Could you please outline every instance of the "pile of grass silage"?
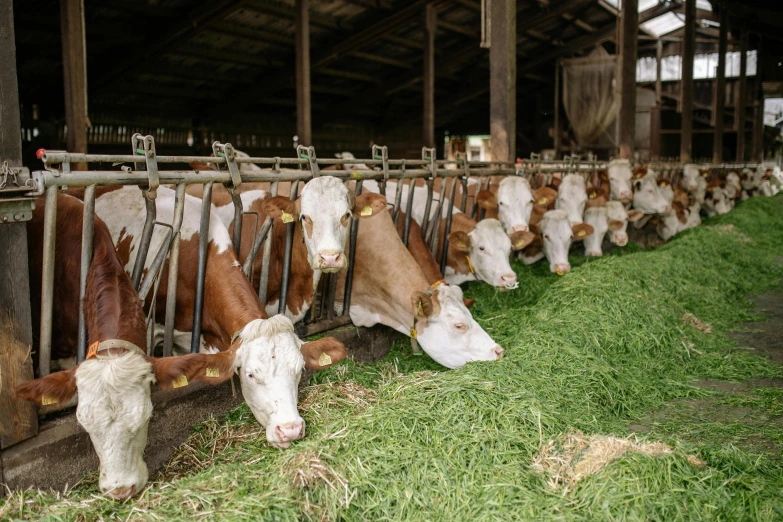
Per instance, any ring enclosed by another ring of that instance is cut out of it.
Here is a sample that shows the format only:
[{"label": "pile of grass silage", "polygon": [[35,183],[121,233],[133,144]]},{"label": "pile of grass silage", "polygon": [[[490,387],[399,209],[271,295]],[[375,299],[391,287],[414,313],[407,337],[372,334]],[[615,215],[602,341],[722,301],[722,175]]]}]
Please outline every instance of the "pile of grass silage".
[{"label": "pile of grass silage", "polygon": [[[201,512],[256,519],[379,520],[539,520],[546,519],[629,520],[770,520],[783,518],[781,462],[770,457],[752,456],[728,446],[693,445],[671,437],[666,441],[675,451],[654,456],[639,453],[625,455],[566,491],[548,486],[548,477],[530,466],[542,446],[577,430],[585,434],[626,436],[629,422],[670,401],[707,393],[687,383],[698,377],[739,381],[753,376],[778,376],[780,371],[765,360],[737,348],[725,335],[730,326],[753,318],[747,296],[775,286],[783,276],[783,201],[776,198],[755,198],[739,205],[733,212],[684,233],[652,252],[632,247],[603,258],[578,262],[564,278],[549,274],[544,266],[518,267],[520,289],[502,294],[484,285],[471,285],[465,294],[477,300],[473,315],[507,352],[500,362],[471,364],[457,371],[442,371],[425,357],[410,357],[407,346],[397,346],[387,360],[371,365],[348,363],[319,374],[304,395],[303,414],[308,424],[308,437],[283,453],[246,438],[215,450],[219,433],[200,438],[195,450],[209,464],[199,472],[153,486],[136,504],[116,505],[106,501],[84,503],[87,493],[75,493],[67,505],[41,496],[30,506],[66,518],[114,515],[186,519]],[[254,421],[245,406],[216,424],[223,433],[251,429]],[[685,313],[694,316],[698,322],[682,320]],[[699,324],[709,324],[711,333],[705,333]]]}]

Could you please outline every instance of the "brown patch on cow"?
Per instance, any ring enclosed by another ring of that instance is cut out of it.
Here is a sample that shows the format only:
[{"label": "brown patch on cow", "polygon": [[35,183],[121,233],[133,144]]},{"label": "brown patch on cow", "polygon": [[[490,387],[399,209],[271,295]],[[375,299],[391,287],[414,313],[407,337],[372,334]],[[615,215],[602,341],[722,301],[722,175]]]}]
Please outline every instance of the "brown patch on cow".
[{"label": "brown patch on cow", "polygon": [[618,220],[610,219],[608,220],[609,224],[609,229],[613,231],[616,231],[622,229],[626,222]]},{"label": "brown patch on cow", "polygon": [[343,360],[347,357],[346,349],[343,343],[331,337],[327,337],[318,340],[305,343],[301,346],[301,351],[305,361],[305,365],[308,369],[315,370],[319,370],[327,368]]},{"label": "brown patch on cow", "polygon": [[523,249],[531,244],[535,238],[536,234],[532,232],[528,231],[517,231],[510,234],[512,249],[517,251]]},{"label": "brown patch on cow", "polygon": [[476,196],[476,202],[480,208],[491,210],[498,210],[498,204],[496,195],[491,192],[487,190],[481,190]]},{"label": "brown patch on cow", "polygon": [[689,200],[690,196],[689,196],[688,192],[683,189],[678,185],[673,185],[674,190],[674,194],[673,203],[678,202],[682,205],[686,207],[689,205]]},{"label": "brown patch on cow", "polygon": [[463,297],[463,303],[469,310],[474,305],[475,301],[474,299],[470,299],[466,298]]},{"label": "brown patch on cow", "polygon": [[293,219],[297,219],[298,215],[298,206],[295,201],[283,196],[277,196],[264,199],[261,208],[262,215],[266,215],[275,219],[283,219],[283,213],[290,215]]},{"label": "brown patch on cow", "polygon": [[[549,186],[545,187],[542,187],[534,191],[533,195],[534,203],[535,205],[540,206],[547,207],[554,204],[557,197],[557,190]],[[559,179],[557,185],[559,188]]]},{"label": "brown patch on cow", "polygon": [[449,234],[448,239],[450,247],[459,252],[464,253],[469,253],[471,249],[471,239],[468,234],[464,231],[454,231]]},{"label": "brown patch on cow", "polygon": [[689,212],[686,206],[679,202],[673,202],[673,208],[677,215],[679,221],[684,224],[687,222]]},{"label": "brown patch on cow", "polygon": [[644,212],[640,210],[636,209],[632,209],[627,211],[628,217],[628,221],[631,222],[635,222],[642,218],[644,216]]},{"label": "brown patch on cow", "polygon": [[158,386],[169,389],[180,377],[185,376],[188,382],[195,382],[200,381],[215,384],[227,381],[234,373],[234,363],[236,352],[233,350],[213,354],[199,353],[174,357],[156,358],[148,359],[153,366],[153,370]]},{"label": "brown patch on cow", "polygon": [[384,196],[376,193],[366,192],[355,198],[353,210],[354,216],[358,218],[365,217],[369,217],[377,214],[387,209],[387,201]]},{"label": "brown patch on cow", "polygon": [[[443,279],[443,275],[440,270],[439,266],[431,252],[425,243],[422,230],[420,226],[415,220],[410,219],[407,248],[410,253],[418,265],[422,270],[429,284],[431,284]],[[405,212],[400,212],[398,217],[397,228],[398,235],[402,240],[404,233]]]},{"label": "brown patch on cow", "polygon": [[420,291],[416,291],[411,296],[411,303],[414,316],[419,317],[430,317],[433,313],[433,304],[431,296],[424,292]]},{"label": "brown patch on cow", "polygon": [[588,198],[586,202],[586,208],[595,207],[605,207],[609,200],[608,191],[603,187],[599,187],[591,185],[586,188],[586,191]]},{"label": "brown patch on cow", "polygon": [[642,165],[638,165],[633,169],[632,174],[632,180],[640,179],[644,177],[648,172],[648,168],[646,166]]},{"label": "brown patch on cow", "polygon": [[572,225],[572,232],[575,240],[581,240],[593,234],[594,230],[592,226],[588,224],[584,223],[577,223]]},{"label": "brown patch on cow", "polygon": [[22,383],[16,387],[15,391],[17,398],[40,404],[61,404],[67,402],[75,395],[77,390],[75,378],[76,367],[71,369],[54,373],[44,377]]}]

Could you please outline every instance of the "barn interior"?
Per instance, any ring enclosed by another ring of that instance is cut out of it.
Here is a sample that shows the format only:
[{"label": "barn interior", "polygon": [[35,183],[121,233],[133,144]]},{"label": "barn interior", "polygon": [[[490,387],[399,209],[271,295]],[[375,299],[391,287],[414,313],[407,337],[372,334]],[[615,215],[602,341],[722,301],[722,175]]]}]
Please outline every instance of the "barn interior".
[{"label": "barn interior", "polygon": [[[314,145],[321,156],[349,150],[361,157],[373,143],[387,145],[395,157],[417,157],[422,145],[437,146],[441,158],[447,138],[490,135],[490,33],[480,0],[224,0],[219,2],[199,0],[62,0],[59,6],[47,0],[15,0],[13,5],[25,165],[37,165],[34,154],[38,148],[126,153],[132,132],[154,135],[160,148],[171,154],[206,153],[216,139],[258,156],[286,155],[297,144]],[[781,130],[770,127],[763,133],[764,99],[783,96],[782,14],[764,0],[733,2],[699,0],[695,2],[695,65],[692,134],[694,158],[713,158],[717,116],[723,115],[721,159],[758,158],[765,137],[770,151]],[[591,151],[604,158],[617,155],[619,125],[613,124],[587,147],[576,140],[564,103],[555,102],[560,64],[604,49],[608,55],[621,54],[617,41],[621,32],[619,0],[521,0],[515,3],[516,158],[557,147],[558,153]],[[636,148],[641,158],[674,157],[681,153],[682,101],[681,61],[686,13],[683,1],[639,0]],[[727,28],[727,61],[723,108],[718,108],[716,70],[722,21]],[[84,135],[67,138],[68,106],[77,108],[72,118],[85,120]],[[310,130],[297,123],[297,110],[309,113]],[[737,141],[739,112],[745,113],[741,151]],[[656,62],[661,61],[662,80],[656,81]],[[309,65],[297,71],[297,55]],[[84,106],[71,104],[84,93]]]}]

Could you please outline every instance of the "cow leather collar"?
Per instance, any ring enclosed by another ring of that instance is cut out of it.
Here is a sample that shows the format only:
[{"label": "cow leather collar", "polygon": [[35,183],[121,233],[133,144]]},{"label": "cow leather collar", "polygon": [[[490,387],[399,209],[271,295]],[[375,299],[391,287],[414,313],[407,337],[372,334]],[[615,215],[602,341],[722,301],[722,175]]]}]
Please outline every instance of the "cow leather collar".
[{"label": "cow leather collar", "polygon": [[128,341],[117,339],[110,339],[112,340],[98,341],[89,346],[87,353],[86,359],[93,359],[91,358],[104,359],[113,356],[121,355],[128,352],[135,352],[146,357],[147,353],[140,347]]}]

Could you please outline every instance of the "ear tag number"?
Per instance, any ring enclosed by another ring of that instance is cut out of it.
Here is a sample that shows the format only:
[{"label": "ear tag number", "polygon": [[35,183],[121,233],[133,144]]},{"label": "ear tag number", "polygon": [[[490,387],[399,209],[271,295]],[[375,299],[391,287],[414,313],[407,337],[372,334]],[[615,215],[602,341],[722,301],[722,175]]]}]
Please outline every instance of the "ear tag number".
[{"label": "ear tag number", "polygon": [[363,217],[371,216],[373,213],[372,209],[369,205],[367,206],[366,206],[361,210],[360,215]]},{"label": "ear tag number", "polygon": [[281,211],[281,218],[284,224],[285,223],[290,223],[294,221],[293,216],[293,215],[288,213],[284,211]]},{"label": "ear tag number", "polygon": [[318,362],[321,367],[327,366],[331,364],[332,363],[332,359],[331,358],[328,354],[324,352],[319,357]]},{"label": "ear tag number", "polygon": [[417,339],[417,333],[416,329],[412,327],[410,330],[410,337],[415,340]]},{"label": "ear tag number", "polygon": [[207,367],[205,373],[206,373],[206,377],[213,378],[217,378],[220,376],[220,372],[218,368],[211,367]]},{"label": "ear tag number", "polygon": [[186,376],[185,375],[181,375],[174,380],[173,380],[172,384],[173,388],[178,388],[188,386],[188,381]]}]

